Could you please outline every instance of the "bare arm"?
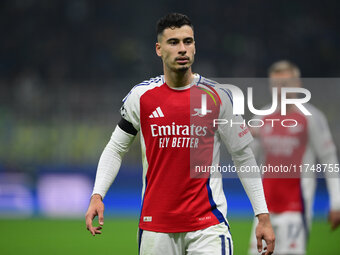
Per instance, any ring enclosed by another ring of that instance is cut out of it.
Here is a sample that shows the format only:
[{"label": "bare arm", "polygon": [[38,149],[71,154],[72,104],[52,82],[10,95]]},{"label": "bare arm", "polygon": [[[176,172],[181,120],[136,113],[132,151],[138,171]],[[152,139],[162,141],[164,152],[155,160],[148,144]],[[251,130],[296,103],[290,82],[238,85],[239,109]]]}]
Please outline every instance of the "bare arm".
[{"label": "bare arm", "polygon": [[325,175],[327,187],[330,199],[330,206],[329,219],[331,226],[332,230],[336,229],[340,224],[340,186],[339,163],[337,156],[336,147],[333,140],[326,118],[322,112],[316,109],[313,109],[313,116],[310,117],[309,133],[309,137],[312,146],[321,164],[324,164],[326,167]]},{"label": "bare arm", "polygon": [[[329,170],[325,172],[326,182],[329,195],[330,199],[330,209],[328,217],[328,221],[330,222],[331,228],[333,230],[334,230],[340,226],[340,179],[339,173],[335,171],[331,171],[329,167],[328,169]],[[339,164],[338,161],[337,157],[335,152],[333,152],[320,158],[320,162],[329,166],[331,165],[334,166]]]}]

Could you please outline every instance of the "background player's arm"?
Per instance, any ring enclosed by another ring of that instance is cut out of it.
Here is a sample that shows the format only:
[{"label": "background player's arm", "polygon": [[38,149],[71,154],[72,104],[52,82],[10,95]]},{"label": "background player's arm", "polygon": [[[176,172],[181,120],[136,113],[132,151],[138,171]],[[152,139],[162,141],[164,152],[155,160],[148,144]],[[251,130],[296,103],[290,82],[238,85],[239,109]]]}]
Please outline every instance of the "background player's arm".
[{"label": "background player's arm", "polygon": [[[334,171],[334,167],[339,165],[339,163],[336,152],[336,148],[333,141],[327,121],[323,113],[315,109],[312,113],[309,134],[309,138],[312,146],[321,164],[325,164],[326,168],[325,175],[327,187],[329,193],[330,201],[330,206],[329,219],[332,229],[336,229],[340,224],[340,176],[338,171]],[[333,166],[333,170],[331,169]]]},{"label": "background player's arm", "polygon": [[[340,183],[339,174],[338,172],[334,172],[326,171],[325,174],[327,187],[330,199],[330,210],[328,219],[331,225],[332,230],[336,229],[340,224]],[[321,164],[326,164],[329,166],[335,166],[335,165],[339,166],[339,162],[337,158],[336,153],[337,152],[333,151],[319,159]]]},{"label": "background player's arm", "polygon": [[[121,163],[122,159],[124,155],[128,150],[137,132],[138,131],[133,130],[132,125],[127,122],[126,120],[122,119],[112,134],[111,138],[109,142],[105,148],[100,158],[98,165],[95,183],[89,207],[85,216],[87,229],[90,231],[93,236],[96,234],[101,234],[101,227],[104,223],[104,205],[102,201],[106,194],[109,188],[116,177],[118,173]],[[100,226],[96,227],[92,226],[92,222],[95,216],[98,216]]]},{"label": "background player's arm", "polygon": [[257,247],[259,252],[263,251],[262,250],[262,239],[266,241],[267,247],[264,248],[264,254],[272,254],[274,250],[275,244],[275,236],[270,220],[269,214],[266,203],[262,183],[261,178],[258,167],[253,154],[249,146],[246,147],[236,152],[232,153],[232,158],[237,169],[240,170],[241,167],[248,167],[253,170],[250,172],[246,172],[238,171],[238,175],[243,186],[253,207],[254,213],[258,218],[259,222],[256,228]]}]

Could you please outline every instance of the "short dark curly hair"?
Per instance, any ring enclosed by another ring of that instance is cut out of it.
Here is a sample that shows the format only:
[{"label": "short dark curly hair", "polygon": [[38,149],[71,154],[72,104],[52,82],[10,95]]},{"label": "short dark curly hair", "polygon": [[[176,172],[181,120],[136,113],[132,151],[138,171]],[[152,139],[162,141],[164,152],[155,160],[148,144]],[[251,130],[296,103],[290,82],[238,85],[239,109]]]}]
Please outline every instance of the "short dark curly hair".
[{"label": "short dark curly hair", "polygon": [[187,25],[191,27],[193,30],[193,26],[190,19],[186,15],[178,13],[170,13],[158,20],[157,25],[157,36],[158,36],[163,33],[163,31],[167,28],[179,28],[185,25]]}]

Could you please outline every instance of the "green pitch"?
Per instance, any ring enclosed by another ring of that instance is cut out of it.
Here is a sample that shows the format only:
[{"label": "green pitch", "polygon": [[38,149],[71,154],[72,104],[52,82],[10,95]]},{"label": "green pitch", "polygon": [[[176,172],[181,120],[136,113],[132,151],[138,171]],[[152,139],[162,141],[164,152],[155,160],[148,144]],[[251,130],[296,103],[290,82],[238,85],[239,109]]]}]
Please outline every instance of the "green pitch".
[{"label": "green pitch", "polygon": [[[31,254],[38,255],[42,254],[57,255],[91,255],[95,254],[100,255],[122,255],[137,254],[137,221],[129,219],[106,218],[102,235],[93,237],[86,231],[84,220],[50,220],[44,219],[0,220],[1,231],[0,238],[0,254],[6,255]],[[329,227],[326,222],[316,221],[314,223],[309,242],[308,255],[316,254],[331,255],[340,254],[340,229],[334,232],[330,232]],[[232,236],[234,241],[234,254],[239,255],[243,255],[247,254],[248,245],[251,226],[251,221],[234,220],[230,219]]]}]

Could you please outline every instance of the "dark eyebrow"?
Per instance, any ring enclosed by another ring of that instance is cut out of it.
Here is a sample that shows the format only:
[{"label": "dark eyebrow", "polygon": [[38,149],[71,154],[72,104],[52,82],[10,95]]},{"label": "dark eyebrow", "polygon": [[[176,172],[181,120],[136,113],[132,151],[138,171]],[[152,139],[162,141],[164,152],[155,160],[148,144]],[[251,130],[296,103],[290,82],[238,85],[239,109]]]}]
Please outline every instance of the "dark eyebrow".
[{"label": "dark eyebrow", "polygon": [[177,38],[170,38],[166,41],[168,42],[173,41],[179,41],[179,39]]},{"label": "dark eyebrow", "polygon": [[185,40],[183,41],[189,40],[194,41],[194,38],[192,37],[188,37],[183,39]]},{"label": "dark eyebrow", "polygon": [[[176,38],[170,38],[166,41],[168,42],[173,41],[180,41],[180,39]],[[189,40],[194,41],[194,38],[192,37],[187,37],[182,40],[185,41]]]}]

